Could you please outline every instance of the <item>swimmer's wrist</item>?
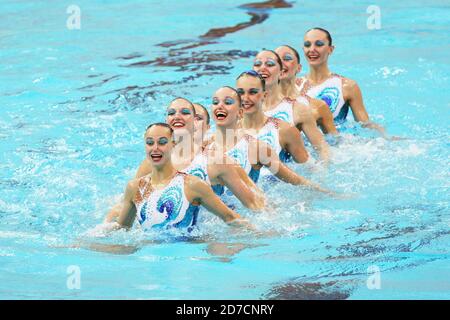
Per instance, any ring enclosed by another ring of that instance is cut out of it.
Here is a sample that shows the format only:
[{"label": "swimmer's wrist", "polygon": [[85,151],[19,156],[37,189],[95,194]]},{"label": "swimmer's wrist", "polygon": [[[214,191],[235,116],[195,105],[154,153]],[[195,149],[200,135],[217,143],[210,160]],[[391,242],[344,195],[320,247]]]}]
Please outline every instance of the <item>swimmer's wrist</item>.
[{"label": "swimmer's wrist", "polygon": [[235,218],[226,222],[228,226],[248,229],[253,230],[254,228],[250,223],[248,220],[240,218]]}]

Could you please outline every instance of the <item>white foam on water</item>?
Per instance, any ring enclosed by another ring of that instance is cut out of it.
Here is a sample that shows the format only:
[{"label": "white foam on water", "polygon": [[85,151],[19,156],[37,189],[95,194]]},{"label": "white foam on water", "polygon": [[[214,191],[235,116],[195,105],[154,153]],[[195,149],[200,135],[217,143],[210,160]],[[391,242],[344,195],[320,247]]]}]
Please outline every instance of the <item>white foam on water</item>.
[{"label": "white foam on water", "polygon": [[6,251],[2,249],[0,249],[0,257],[14,257],[15,255],[14,253]]},{"label": "white foam on water", "polygon": [[0,238],[11,239],[15,238],[24,239],[39,239],[41,236],[38,234],[28,233],[24,232],[8,231],[0,231]]},{"label": "white foam on water", "polygon": [[397,67],[385,67],[387,66],[383,67],[376,72],[374,73],[377,75],[381,74],[385,80],[386,79],[392,77],[394,77],[403,73],[407,73],[406,69],[404,69]]}]

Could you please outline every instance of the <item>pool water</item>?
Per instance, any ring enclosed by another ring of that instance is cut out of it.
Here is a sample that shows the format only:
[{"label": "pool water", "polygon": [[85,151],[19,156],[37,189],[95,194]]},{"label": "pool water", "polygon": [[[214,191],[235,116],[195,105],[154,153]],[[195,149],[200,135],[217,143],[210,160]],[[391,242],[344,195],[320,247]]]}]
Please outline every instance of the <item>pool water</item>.
[{"label": "pool water", "polygon": [[[369,30],[367,25],[369,1],[294,1],[290,7],[257,9],[246,7],[246,1],[157,1],[113,2],[76,0],[81,12],[81,30],[67,29],[67,4],[56,1],[36,2],[4,1],[0,15],[0,200],[0,298],[21,299],[432,299],[450,299],[449,128],[450,113],[449,92],[450,6],[447,1],[376,1],[381,11],[381,30]],[[387,128],[389,134],[408,138],[400,141],[387,141],[349,121],[341,143],[332,147],[333,159],[328,170],[294,166],[298,172],[332,189],[355,195],[349,199],[333,199],[287,185],[276,185],[268,192],[275,211],[257,215],[241,210],[265,235],[258,237],[236,233],[205,213],[196,241],[181,241],[174,235],[143,234],[140,230],[122,231],[109,237],[95,237],[90,229],[100,223],[110,207],[116,202],[144,156],[142,133],[149,123],[163,120],[164,106],[176,96],[185,96],[208,106],[212,93],[222,85],[233,85],[236,75],[250,67],[256,51],[288,44],[300,48],[303,32],[316,25],[331,30],[336,48],[330,62],[333,71],[359,81],[371,119]],[[69,247],[81,241],[109,245],[110,253]]]}]

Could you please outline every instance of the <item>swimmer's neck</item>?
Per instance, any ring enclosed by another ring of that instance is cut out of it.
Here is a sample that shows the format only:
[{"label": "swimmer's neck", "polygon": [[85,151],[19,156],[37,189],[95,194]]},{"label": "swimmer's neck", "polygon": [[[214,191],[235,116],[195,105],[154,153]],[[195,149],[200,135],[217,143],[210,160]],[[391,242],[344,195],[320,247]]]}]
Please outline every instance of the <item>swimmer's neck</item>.
[{"label": "swimmer's neck", "polygon": [[242,121],[242,126],[244,130],[247,130],[252,129],[258,131],[262,128],[263,128],[268,118],[260,108],[259,111],[256,112],[252,114],[245,114]]},{"label": "swimmer's neck", "polygon": [[172,160],[178,161],[174,163],[192,162],[195,157],[202,149],[202,143],[198,143],[197,139],[194,139],[194,133],[187,133],[182,135],[175,135],[176,144],[173,150],[172,156]]},{"label": "swimmer's neck", "polygon": [[266,86],[266,94],[265,99],[263,103],[263,109],[264,111],[268,111],[274,109],[284,98],[281,86],[277,83],[275,83],[270,86]]},{"label": "swimmer's neck", "polygon": [[215,137],[214,141],[215,141],[217,146],[227,151],[231,149],[236,145],[239,140],[241,136],[241,134],[237,123],[234,124],[229,126],[217,126],[216,128]]},{"label": "swimmer's neck", "polygon": [[332,73],[331,72],[328,67],[327,63],[323,63],[323,64],[315,66],[310,66],[310,70],[306,77],[313,84],[319,84],[323,82],[330,77]]},{"label": "swimmer's neck", "polygon": [[294,77],[287,79],[283,79],[280,84],[281,88],[282,95],[291,99],[296,99],[300,94],[299,90],[297,89],[296,82],[296,78],[294,75]]},{"label": "swimmer's neck", "polygon": [[205,138],[205,134],[203,132],[201,133],[196,132],[192,135],[194,135],[194,141],[195,145],[202,145],[204,142]]},{"label": "swimmer's neck", "polygon": [[151,180],[151,184],[155,186],[160,185],[166,185],[173,177],[176,173],[177,171],[173,165],[172,162],[168,162],[167,164],[161,167],[153,167],[152,171],[150,174]]}]

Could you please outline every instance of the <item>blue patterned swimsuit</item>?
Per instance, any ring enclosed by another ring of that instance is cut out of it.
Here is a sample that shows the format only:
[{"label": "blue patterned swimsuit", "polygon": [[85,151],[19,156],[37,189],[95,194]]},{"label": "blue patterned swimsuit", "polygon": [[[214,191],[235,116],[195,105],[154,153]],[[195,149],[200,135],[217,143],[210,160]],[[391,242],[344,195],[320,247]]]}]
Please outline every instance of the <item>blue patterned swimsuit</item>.
[{"label": "blue patterned swimsuit", "polygon": [[[310,104],[309,97],[300,96],[295,100],[286,97],[274,108],[270,110],[264,112],[266,116],[274,118],[279,119],[286,122],[295,127],[296,127],[294,120],[294,111],[293,113],[294,103],[297,102],[309,106]],[[284,162],[291,162],[291,157],[286,151],[283,155],[283,159],[281,156],[280,159]],[[305,141],[310,141],[306,139]]]},{"label": "blue patterned swimsuit", "polygon": [[264,126],[259,131],[255,137],[256,139],[264,142],[268,144],[276,153],[279,157],[282,162],[291,162],[292,157],[287,151],[283,149],[279,141],[279,128],[281,123],[280,119],[269,117],[266,122]]},{"label": "blue patterned swimsuit", "polygon": [[347,117],[350,105],[345,102],[343,95],[343,77],[333,73],[329,78],[322,83],[316,86],[310,85],[309,81],[304,77],[297,79],[297,85],[302,95],[307,95],[310,97],[322,100],[327,103],[333,115],[334,121],[336,125],[344,123]]},{"label": "blue patterned swimsuit", "polygon": [[259,176],[259,170],[255,169],[252,165],[249,156],[249,146],[250,142],[257,142],[251,135],[245,134],[238,142],[235,146],[226,152],[227,156],[235,160],[245,171],[250,178],[256,183],[257,183]]},{"label": "blue patterned swimsuit", "polygon": [[208,158],[207,154],[203,151],[202,151],[195,156],[190,165],[186,168],[181,171],[194,176],[195,176],[208,183],[209,184],[211,184],[210,179],[208,173]]},{"label": "blue patterned swimsuit", "polygon": [[294,126],[295,126],[294,119],[293,110],[293,106],[294,100],[288,99],[290,98],[285,98],[274,108],[270,110],[264,112],[266,116],[282,120]]},{"label": "blue patterned swimsuit", "polygon": [[187,175],[185,173],[177,172],[173,179],[170,181],[168,185],[161,189],[154,189],[151,183],[151,179],[149,175],[143,177],[139,179],[139,187],[134,201],[137,211],[136,215],[139,222],[144,229],[157,228],[187,228],[188,231],[191,231],[197,222],[199,207],[190,203],[186,197],[184,189],[184,181]]}]

